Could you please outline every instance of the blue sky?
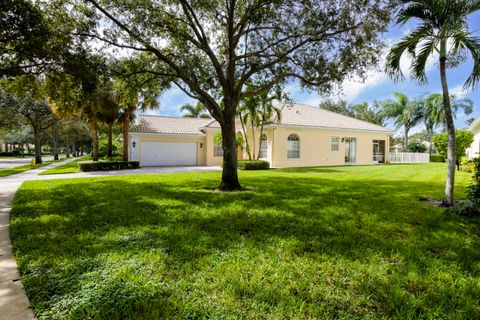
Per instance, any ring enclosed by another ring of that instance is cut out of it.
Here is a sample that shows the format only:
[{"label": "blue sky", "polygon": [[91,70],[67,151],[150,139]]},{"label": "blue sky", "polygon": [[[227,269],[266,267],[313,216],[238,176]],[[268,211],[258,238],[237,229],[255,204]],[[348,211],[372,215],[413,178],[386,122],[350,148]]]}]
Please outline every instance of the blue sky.
[{"label": "blue sky", "polygon": [[[343,82],[343,93],[334,94],[331,98],[340,97],[352,103],[369,102],[391,98],[394,92],[402,92],[412,97],[419,96],[426,93],[441,92],[438,67],[435,59],[431,59],[427,64],[428,85],[420,85],[407,77],[405,81],[397,83],[393,81],[381,70],[383,66],[381,65],[379,70],[371,70],[365,82],[350,80]],[[467,117],[462,111],[457,114],[456,127],[461,128],[466,127],[465,120],[471,117],[476,117],[480,115],[480,87],[472,92],[464,92],[462,86],[472,69],[472,62],[470,56],[468,60],[455,69],[450,69],[447,74],[450,91],[460,97],[467,97],[474,101],[474,112]],[[155,114],[176,116],[181,115],[180,106],[186,103],[196,103],[177,88],[172,88],[163,94],[160,100],[161,107]],[[297,82],[291,82],[284,88],[289,94],[292,101],[317,106],[325,97],[320,96],[314,92],[301,89]],[[402,26],[394,25],[383,36],[388,43],[393,43],[415,27],[415,23],[410,23]],[[480,11],[469,17],[469,28],[476,36],[480,36]],[[402,61],[404,73],[408,73],[408,58]],[[420,124],[412,132],[423,130]]]}]

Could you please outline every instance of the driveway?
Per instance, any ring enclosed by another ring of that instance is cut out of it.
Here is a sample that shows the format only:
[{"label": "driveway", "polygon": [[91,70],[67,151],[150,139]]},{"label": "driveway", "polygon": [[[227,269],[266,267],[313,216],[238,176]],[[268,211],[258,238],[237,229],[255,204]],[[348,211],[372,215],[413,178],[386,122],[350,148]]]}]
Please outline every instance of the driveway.
[{"label": "driveway", "polygon": [[[11,168],[28,164],[30,164],[33,158],[34,157],[26,157],[22,158],[0,158],[0,170],[3,169],[7,169]],[[42,157],[43,161],[46,161],[53,160],[53,156],[46,156]]]}]

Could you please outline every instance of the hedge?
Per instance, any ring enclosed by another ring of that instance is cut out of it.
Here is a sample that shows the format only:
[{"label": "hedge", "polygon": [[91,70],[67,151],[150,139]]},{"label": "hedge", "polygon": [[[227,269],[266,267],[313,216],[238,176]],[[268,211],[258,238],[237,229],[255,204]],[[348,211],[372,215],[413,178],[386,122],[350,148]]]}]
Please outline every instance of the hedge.
[{"label": "hedge", "polygon": [[139,168],[139,161],[86,161],[84,162],[79,162],[78,164],[80,171],[86,172],[97,171],[122,170],[125,169],[134,169]]},{"label": "hedge", "polygon": [[247,160],[238,160],[237,165],[238,169],[243,170],[265,170],[270,168],[270,166],[269,162],[262,160],[251,160],[253,161]]},{"label": "hedge", "polygon": [[430,155],[430,162],[445,162],[445,160],[443,156],[439,155]]}]

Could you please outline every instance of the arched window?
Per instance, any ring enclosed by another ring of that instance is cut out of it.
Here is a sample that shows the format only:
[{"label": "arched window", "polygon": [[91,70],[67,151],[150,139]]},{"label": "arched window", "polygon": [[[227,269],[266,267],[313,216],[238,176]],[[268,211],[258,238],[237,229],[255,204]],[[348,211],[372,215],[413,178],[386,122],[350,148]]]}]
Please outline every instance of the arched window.
[{"label": "arched window", "polygon": [[292,159],[298,159],[300,155],[300,140],[298,135],[296,134],[291,134],[288,136],[287,153],[287,158]]},{"label": "arched window", "polygon": [[264,134],[262,134],[260,141],[259,159],[267,159],[268,151],[268,147],[267,136]]}]

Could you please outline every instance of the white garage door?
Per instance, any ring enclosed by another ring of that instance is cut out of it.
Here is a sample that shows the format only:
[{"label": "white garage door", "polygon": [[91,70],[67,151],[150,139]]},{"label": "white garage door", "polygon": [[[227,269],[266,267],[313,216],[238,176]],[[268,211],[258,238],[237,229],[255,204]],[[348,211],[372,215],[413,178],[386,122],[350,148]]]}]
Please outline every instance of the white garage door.
[{"label": "white garage door", "polygon": [[141,149],[140,166],[165,166],[188,165],[197,165],[197,144],[194,142],[153,142],[149,141],[141,143]]}]

